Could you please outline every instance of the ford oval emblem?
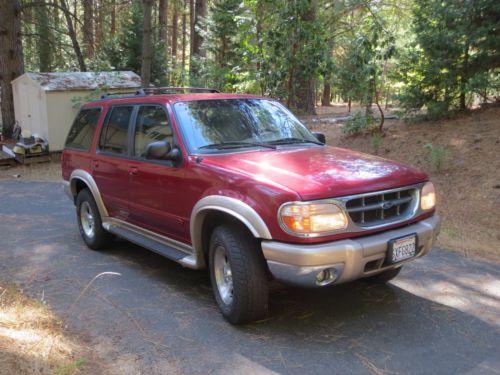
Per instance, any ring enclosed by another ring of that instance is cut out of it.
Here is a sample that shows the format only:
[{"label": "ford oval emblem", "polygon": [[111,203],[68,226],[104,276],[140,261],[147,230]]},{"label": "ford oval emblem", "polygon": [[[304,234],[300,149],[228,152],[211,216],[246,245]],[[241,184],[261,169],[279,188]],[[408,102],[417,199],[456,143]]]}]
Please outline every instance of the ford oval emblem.
[{"label": "ford oval emblem", "polygon": [[389,209],[393,207],[394,206],[393,202],[387,201],[389,202],[382,202],[381,204],[381,208],[384,209]]}]

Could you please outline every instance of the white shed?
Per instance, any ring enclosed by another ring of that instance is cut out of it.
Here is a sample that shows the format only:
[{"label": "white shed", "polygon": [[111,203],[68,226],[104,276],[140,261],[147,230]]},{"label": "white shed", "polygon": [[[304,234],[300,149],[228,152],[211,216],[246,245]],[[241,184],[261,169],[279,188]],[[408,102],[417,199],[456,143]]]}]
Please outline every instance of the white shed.
[{"label": "white shed", "polygon": [[120,72],[72,72],[50,73],[26,73],[12,81],[15,115],[16,120],[23,130],[28,130],[47,139],[51,151],[59,151],[63,149],[65,140],[78,109],[75,105],[75,98],[81,98],[84,102],[92,90],[103,88],[110,92],[133,91],[141,86],[141,80],[138,75],[130,71],[122,71]]}]

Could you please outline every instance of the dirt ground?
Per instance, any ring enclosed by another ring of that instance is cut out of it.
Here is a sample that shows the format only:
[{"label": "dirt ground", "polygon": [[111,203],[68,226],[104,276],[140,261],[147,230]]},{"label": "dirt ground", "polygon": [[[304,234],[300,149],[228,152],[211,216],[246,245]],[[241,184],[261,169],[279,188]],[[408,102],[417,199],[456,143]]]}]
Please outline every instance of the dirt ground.
[{"label": "dirt ground", "polygon": [[13,285],[0,281],[0,374],[10,375],[15,374],[37,374],[42,375],[49,374],[66,375],[99,371],[97,364],[92,362],[89,349],[66,331],[63,322],[56,317],[45,303],[43,294],[36,300],[25,296],[20,289]]},{"label": "dirt ground", "polygon": [[[435,122],[407,123],[401,120],[386,120],[385,130],[378,152],[379,156],[399,161],[425,170],[436,186],[438,194],[438,210],[444,219],[443,225],[438,244],[441,248],[458,250],[467,256],[473,256],[500,261],[500,107],[489,107],[452,119]],[[328,119],[349,114],[346,105],[336,105],[329,107],[318,107],[318,116],[303,119],[312,130],[321,131],[326,134],[328,144],[375,154],[371,135],[345,136],[340,129],[341,125]],[[25,166],[7,167],[0,167],[0,179],[12,179],[46,181],[61,179],[59,160],[59,155],[53,155],[52,162]],[[428,159],[429,154],[426,144],[445,147],[447,155],[443,170],[438,171]],[[354,103],[353,112],[358,107]]]},{"label": "dirt ground", "polygon": [[[408,123],[401,120],[387,120],[385,124],[378,155],[382,157],[402,162],[422,169],[429,174],[430,179],[435,184],[438,195],[438,211],[444,220],[438,244],[441,248],[458,250],[468,256],[475,256],[500,261],[500,107],[487,107],[456,118],[435,122]],[[332,109],[320,108],[318,117],[305,120],[312,130],[325,132],[328,144],[375,154],[371,135],[346,136],[342,133],[339,124],[328,122],[328,118],[345,114],[345,108],[333,107]],[[429,154],[426,144],[431,144],[435,147],[443,146],[447,154],[443,170],[438,171],[428,159]]]}]

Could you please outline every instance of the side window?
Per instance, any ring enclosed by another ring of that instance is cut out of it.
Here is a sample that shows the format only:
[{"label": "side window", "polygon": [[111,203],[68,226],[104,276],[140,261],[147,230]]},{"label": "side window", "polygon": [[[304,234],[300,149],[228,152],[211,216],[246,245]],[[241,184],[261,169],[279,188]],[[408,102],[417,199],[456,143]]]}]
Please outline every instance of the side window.
[{"label": "side window", "polygon": [[128,131],[131,115],[133,110],[133,106],[120,106],[111,108],[111,112],[108,118],[108,120],[105,126],[102,130],[100,139],[99,146],[102,151],[123,155],[126,155],[128,150]]},{"label": "side window", "polygon": [[69,148],[85,150],[89,150],[91,146],[94,134],[99,118],[101,111],[99,108],[92,108],[90,109],[82,109],[78,114],[74,122],[73,123],[66,140],[65,147]]},{"label": "side window", "polygon": [[156,106],[141,106],[138,112],[135,129],[134,154],[137,157],[145,157],[145,153],[147,145],[156,141],[166,141],[173,145],[173,132],[166,113],[162,107]]}]

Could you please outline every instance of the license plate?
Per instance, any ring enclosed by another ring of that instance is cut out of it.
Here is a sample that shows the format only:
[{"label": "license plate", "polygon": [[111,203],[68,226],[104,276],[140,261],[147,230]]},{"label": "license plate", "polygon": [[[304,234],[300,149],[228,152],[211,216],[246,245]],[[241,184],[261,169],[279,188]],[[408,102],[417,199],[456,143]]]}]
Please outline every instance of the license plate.
[{"label": "license plate", "polygon": [[388,263],[396,263],[414,257],[416,254],[417,243],[417,239],[416,234],[410,235],[394,239],[389,241],[388,258]]}]

